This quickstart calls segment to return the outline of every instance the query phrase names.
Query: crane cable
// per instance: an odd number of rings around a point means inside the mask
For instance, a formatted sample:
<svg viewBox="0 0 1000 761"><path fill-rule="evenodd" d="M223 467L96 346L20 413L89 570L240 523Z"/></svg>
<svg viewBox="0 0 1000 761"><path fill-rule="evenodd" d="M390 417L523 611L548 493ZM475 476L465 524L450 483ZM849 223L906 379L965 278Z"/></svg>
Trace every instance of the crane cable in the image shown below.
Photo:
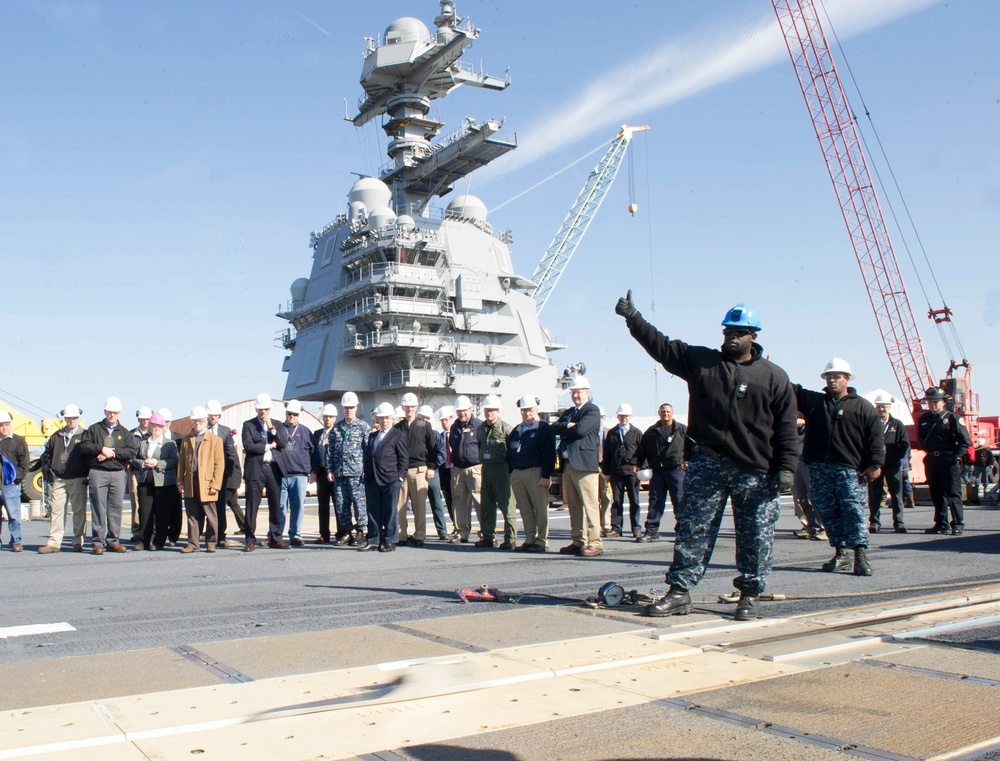
<svg viewBox="0 0 1000 761"><path fill-rule="evenodd" d="M500 209L524 196L584 160L600 150L607 150L608 144L606 140L594 148L565 166L550 174L538 182L503 202L491 208L491 213L494 213Z"/></svg>
<svg viewBox="0 0 1000 761"><path fill-rule="evenodd" d="M906 215L909 226L916 240L926 266L945 311L950 314L944 296L923 242L907 204L864 98L825 6L821 0L819 4L826 18L826 26L829 30L869 123L880 153ZM929 315L934 311L927 292L893 205L886 194L886 202L895 225L900 234L901 241L927 305ZM963 359L967 357L953 321L949 320L934 322L950 359L954 360L956 356L953 350L943 327L943 322L948 322L951 327L951 332ZM879 185L886 188L877 166L872 162L872 171ZM866 155L872 156L863 133L859 130L857 131ZM852 113L856 123L858 118Z"/></svg>

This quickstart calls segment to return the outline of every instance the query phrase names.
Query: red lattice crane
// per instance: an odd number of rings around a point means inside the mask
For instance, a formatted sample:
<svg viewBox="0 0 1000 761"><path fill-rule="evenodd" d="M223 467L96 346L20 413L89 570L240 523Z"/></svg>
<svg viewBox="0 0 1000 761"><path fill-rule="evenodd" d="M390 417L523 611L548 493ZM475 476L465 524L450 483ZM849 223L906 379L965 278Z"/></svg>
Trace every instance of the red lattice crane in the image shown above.
<svg viewBox="0 0 1000 761"><path fill-rule="evenodd" d="M915 420L922 412L921 401L926 388L937 383L928 362L864 154L859 134L813 0L772 0L773 5L822 151L861 270L887 355L899 385L910 404ZM974 442L978 431L978 398L971 390L969 361L952 361L942 385L953 398L954 411L965 417ZM950 322L952 312L946 308L929 311L928 316L938 322ZM963 378L954 377L955 369L964 368ZM994 428L990 442L996 441Z"/></svg>

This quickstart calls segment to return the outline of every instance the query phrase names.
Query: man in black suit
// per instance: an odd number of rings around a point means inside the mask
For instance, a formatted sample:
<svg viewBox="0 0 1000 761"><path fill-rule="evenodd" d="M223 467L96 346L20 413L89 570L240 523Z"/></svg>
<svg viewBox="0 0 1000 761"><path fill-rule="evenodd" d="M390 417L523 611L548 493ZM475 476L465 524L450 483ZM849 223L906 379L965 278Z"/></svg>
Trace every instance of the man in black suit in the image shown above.
<svg viewBox="0 0 1000 761"><path fill-rule="evenodd" d="M600 449L600 408L590 400L590 384L586 377L576 376L570 388L573 406L564 411L556 423L551 426L552 432L560 438L559 452L567 504L570 515L572 543L558 550L562 554L589 557L603 554L598 492L598 480Z"/></svg>
<svg viewBox="0 0 1000 761"><path fill-rule="evenodd" d="M252 552L256 544L255 534L257 513L263 494L267 497L271 536L278 536L279 540L268 542L271 548L286 549L290 546L281 540L278 531L280 516L279 498L280 490L278 484L281 478L273 452L284 448L287 442L285 425L276 425L270 420L271 399L266 393L260 393L255 400L256 417L243 423L242 440L245 455L244 470L246 486L246 504L244 529L245 541L244 552Z"/></svg>
<svg viewBox="0 0 1000 761"><path fill-rule="evenodd" d="M337 420L338 412L335 404L327 403L322 409L321 416L323 427L312 433L313 448L312 453L312 473L309 480L316 482L319 522L319 536L313 542L320 544L330 543L331 535L331 514L330 507L333 496L332 483L328 478L327 463L328 446L333 443L330 437L333 427ZM338 541L343 535L338 527L335 533Z"/></svg>
<svg viewBox="0 0 1000 761"><path fill-rule="evenodd" d="M376 408L375 413L378 430L372 432L364 449L364 481L368 515L367 544L357 548L361 551L377 550L381 552L390 552L395 550L399 535L397 506L401 485L406 480L409 463L409 438L406 432L393 427L394 408L388 403L382 403Z"/></svg>

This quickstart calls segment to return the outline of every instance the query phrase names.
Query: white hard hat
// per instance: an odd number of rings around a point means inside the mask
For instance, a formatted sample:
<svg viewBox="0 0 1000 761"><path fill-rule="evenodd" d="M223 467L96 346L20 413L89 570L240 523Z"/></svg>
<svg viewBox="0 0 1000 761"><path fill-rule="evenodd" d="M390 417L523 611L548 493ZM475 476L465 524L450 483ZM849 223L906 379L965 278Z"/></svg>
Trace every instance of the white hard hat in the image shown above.
<svg viewBox="0 0 1000 761"><path fill-rule="evenodd" d="M633 412L631 405L627 403L622 403L618 408L616 414L618 416L631 416Z"/></svg>
<svg viewBox="0 0 1000 761"><path fill-rule="evenodd" d="M222 413L221 403L217 400L211 399L213 400L208 400L205 406L206 410L209 415L221 415Z"/></svg>
<svg viewBox="0 0 1000 761"><path fill-rule="evenodd" d="M874 404L891 404L895 401L893 397L886 392L878 392L873 401Z"/></svg>
<svg viewBox="0 0 1000 761"><path fill-rule="evenodd" d="M152 414L152 410L147 406L142 406L137 410L136 415L136 419L144 419L148 420Z"/></svg>
<svg viewBox="0 0 1000 761"><path fill-rule="evenodd" d="M394 410L392 405L387 402L383 402L376 407L373 414L377 417L394 417Z"/></svg>
<svg viewBox="0 0 1000 761"><path fill-rule="evenodd" d="M326 403L323 407L321 411L321 415L327 417L337 417L338 411L335 405L331 403Z"/></svg>
<svg viewBox="0 0 1000 761"><path fill-rule="evenodd" d="M295 399L288 401L285 405L285 412L297 415L301 414L302 410L302 406L300 401Z"/></svg>
<svg viewBox="0 0 1000 761"><path fill-rule="evenodd" d="M502 406L500 398L494 394L487 395L483 401L483 409L494 409L499 410Z"/></svg>
<svg viewBox="0 0 1000 761"><path fill-rule="evenodd" d="M261 393L256 396L254 407L259 410L264 409L270 409L272 405L271 397L265 393Z"/></svg>
<svg viewBox="0 0 1000 761"><path fill-rule="evenodd" d="M206 408L201 406L195 406L192 410L190 416L191 420L200 420L207 419L208 414Z"/></svg>
<svg viewBox="0 0 1000 761"><path fill-rule="evenodd" d="M104 405L104 411L109 412L122 412L122 404L119 398L111 396L113 397L108 397Z"/></svg>
<svg viewBox="0 0 1000 761"><path fill-rule="evenodd" d="M0 423L11 423L12 419L10 413L4 410L0 410Z"/></svg>
<svg viewBox="0 0 1000 761"><path fill-rule="evenodd" d="M577 375L573 380L570 386L570 390L581 389L585 389L589 390L591 388L590 386L589 379L581 375Z"/></svg>
<svg viewBox="0 0 1000 761"><path fill-rule="evenodd" d="M341 407L357 407L359 403L358 396L353 392L344 392L341 401Z"/></svg>
<svg viewBox="0 0 1000 761"><path fill-rule="evenodd" d="M405 417L405 414L401 406L397 406L394 411L394 417L401 418Z"/></svg>
<svg viewBox="0 0 1000 761"><path fill-rule="evenodd" d="M417 411L417 415L429 419L433 418L434 415L433 410L429 405L422 405Z"/></svg>
<svg viewBox="0 0 1000 761"><path fill-rule="evenodd" d="M472 408L472 403L469 397L463 395L459 396L454 405L456 410L466 410Z"/></svg>
<svg viewBox="0 0 1000 761"><path fill-rule="evenodd" d="M408 393L404 394L400 402L402 406L416 406L420 403L416 395L412 393Z"/></svg>
<svg viewBox="0 0 1000 761"><path fill-rule="evenodd" d="M530 409L534 408L537 409L539 402L537 398L531 395L524 395L517 403L517 407L520 409Z"/></svg>
<svg viewBox="0 0 1000 761"><path fill-rule="evenodd" d="M158 410L159 414L163 417L165 421L169 422L173 420L171 411L167 408L162 408Z"/></svg>
<svg viewBox="0 0 1000 761"><path fill-rule="evenodd" d="M63 418L80 417L82 414L82 410L75 404L66 404L60 413Z"/></svg>
<svg viewBox="0 0 1000 761"><path fill-rule="evenodd" d="M437 413L437 418L440 420L446 417L456 417L456 411L454 406L447 405L439 409Z"/></svg>
<svg viewBox="0 0 1000 761"><path fill-rule="evenodd" d="M838 373L846 375L848 380L852 379L854 376L848 363L844 360L840 358L833 358L826 365L820 377L825 379L825 376L829 373Z"/></svg>

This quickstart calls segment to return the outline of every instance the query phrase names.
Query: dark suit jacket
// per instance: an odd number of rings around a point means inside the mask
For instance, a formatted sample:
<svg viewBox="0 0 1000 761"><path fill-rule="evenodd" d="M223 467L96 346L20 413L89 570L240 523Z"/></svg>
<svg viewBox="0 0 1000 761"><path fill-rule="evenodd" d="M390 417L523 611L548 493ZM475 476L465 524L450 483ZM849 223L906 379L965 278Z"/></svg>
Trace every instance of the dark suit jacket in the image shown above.
<svg viewBox="0 0 1000 761"><path fill-rule="evenodd" d="M260 420L256 417L244 422L242 429L242 442L245 454L244 461L244 476L247 483L264 483L264 463L263 458L269 444L273 442L277 442L277 449L283 449L287 442L286 426L280 421L271 421L276 433L262 431Z"/></svg>
<svg viewBox="0 0 1000 761"><path fill-rule="evenodd" d="M373 431L365 445L364 452L364 482L375 483L381 486L387 486L396 481L401 481L406 478L409 465L409 447L408 434L396 428L390 428L378 448L373 453L372 448L379 431Z"/></svg>
<svg viewBox="0 0 1000 761"><path fill-rule="evenodd" d="M563 412L558 421L551 426L552 432L560 438L559 451L562 463L567 461L574 469L586 472L598 472L600 456L600 408L592 402L588 401L578 411L573 406ZM570 422L576 423L572 428L567 427Z"/></svg>
<svg viewBox="0 0 1000 761"><path fill-rule="evenodd" d="M242 474L237 453L235 447L233 431L227 426L220 423L216 426L218 430L215 433L222 439L225 462L225 474L224 487L223 491L227 489L238 489Z"/></svg>

